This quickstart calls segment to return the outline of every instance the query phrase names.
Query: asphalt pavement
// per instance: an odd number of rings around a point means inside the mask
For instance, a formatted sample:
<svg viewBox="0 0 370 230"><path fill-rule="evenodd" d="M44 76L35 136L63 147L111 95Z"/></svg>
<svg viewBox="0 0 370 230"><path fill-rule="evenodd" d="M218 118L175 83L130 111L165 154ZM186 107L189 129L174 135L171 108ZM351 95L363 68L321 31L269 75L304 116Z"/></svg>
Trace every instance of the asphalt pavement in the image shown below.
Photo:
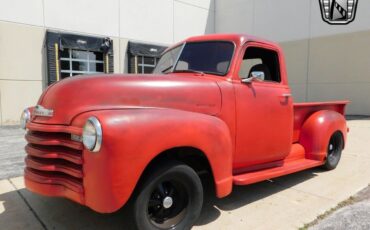
<svg viewBox="0 0 370 230"><path fill-rule="evenodd" d="M25 131L17 126L0 126L0 179L10 178L22 175L24 166L24 160L25 154L24 147L26 142L24 138Z"/></svg>
<svg viewBox="0 0 370 230"><path fill-rule="evenodd" d="M361 191L350 199L351 204L347 205L336 210L330 214L320 220L314 225L308 228L310 230L370 230L370 186Z"/></svg>

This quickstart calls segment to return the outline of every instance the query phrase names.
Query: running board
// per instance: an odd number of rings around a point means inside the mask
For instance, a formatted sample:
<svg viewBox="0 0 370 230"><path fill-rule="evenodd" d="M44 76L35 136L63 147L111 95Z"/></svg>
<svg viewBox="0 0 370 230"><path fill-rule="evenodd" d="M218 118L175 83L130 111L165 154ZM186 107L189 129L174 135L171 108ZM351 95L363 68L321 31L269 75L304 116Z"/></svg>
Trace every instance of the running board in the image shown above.
<svg viewBox="0 0 370 230"><path fill-rule="evenodd" d="M233 177L233 183L236 185L246 185L266 180L285 175L311 168L319 166L325 163L322 161L312 160L304 158L300 158L295 160L287 161L281 166L266 169L257 171L249 172L241 174L235 175Z"/></svg>

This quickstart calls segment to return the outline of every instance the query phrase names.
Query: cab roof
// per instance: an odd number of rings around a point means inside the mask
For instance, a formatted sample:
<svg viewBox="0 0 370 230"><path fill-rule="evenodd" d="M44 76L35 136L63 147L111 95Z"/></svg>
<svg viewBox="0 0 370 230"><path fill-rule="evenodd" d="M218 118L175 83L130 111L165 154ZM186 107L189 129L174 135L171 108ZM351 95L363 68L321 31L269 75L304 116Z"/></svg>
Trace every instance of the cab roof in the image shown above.
<svg viewBox="0 0 370 230"><path fill-rule="evenodd" d="M270 41L254 36L246 34L210 34L206 35L203 35L190 37L186 39L179 43L187 42L206 41L212 40L231 41L235 43L237 45L241 45L248 41L251 41L263 43L275 46L279 46L277 43Z"/></svg>

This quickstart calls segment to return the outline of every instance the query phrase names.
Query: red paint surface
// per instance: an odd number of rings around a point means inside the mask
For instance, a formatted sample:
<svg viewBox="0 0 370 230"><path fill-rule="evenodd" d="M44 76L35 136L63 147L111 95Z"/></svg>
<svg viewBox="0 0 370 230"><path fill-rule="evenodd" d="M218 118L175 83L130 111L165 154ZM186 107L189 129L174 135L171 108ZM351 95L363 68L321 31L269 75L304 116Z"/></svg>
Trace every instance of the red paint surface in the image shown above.
<svg viewBox="0 0 370 230"><path fill-rule="evenodd" d="M53 117L32 117L32 121L27 125L28 131L26 138L29 143L26 147L27 154L25 176L26 187L30 190L44 195L66 197L89 207L99 212L112 212L118 210L130 197L144 170L152 160L164 151L177 147L192 147L201 151L209 162L215 182L217 197L224 197L231 192L233 184L249 184L324 164L327 143L331 134L339 130L346 139L347 128L344 116L346 101L323 103L305 103L293 104L293 99L283 95L291 92L288 84L283 53L277 44L245 35L208 35L190 38L186 42L197 41L219 40L232 41L235 45L235 50L229 73L225 76L203 75L188 73L179 73L164 75L117 75L83 76L66 79L48 88L40 98L38 104L55 111ZM252 45L274 50L279 53L281 83L264 82L241 83L238 73L245 48ZM80 142L70 140L70 134L81 135L83 126L89 116L96 116L102 124L103 134L103 142L101 150L95 154L85 150Z"/></svg>

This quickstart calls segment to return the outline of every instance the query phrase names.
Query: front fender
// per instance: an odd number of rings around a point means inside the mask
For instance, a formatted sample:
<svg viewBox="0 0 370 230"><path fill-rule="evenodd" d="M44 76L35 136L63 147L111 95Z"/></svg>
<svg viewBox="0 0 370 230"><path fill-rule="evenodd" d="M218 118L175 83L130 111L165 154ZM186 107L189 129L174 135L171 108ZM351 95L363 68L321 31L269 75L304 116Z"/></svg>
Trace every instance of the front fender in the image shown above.
<svg viewBox="0 0 370 230"><path fill-rule="evenodd" d="M101 151L94 153L84 150L84 181L86 205L99 212L114 212L127 202L145 168L157 155L166 150L176 147L193 147L203 151L209 161L215 181L217 196L222 197L228 195L232 190L232 143L229 130L226 124L218 118L213 116L197 113L171 109L151 108L143 109L111 110L88 112L78 117L74 123L80 123L90 116L96 116L101 123L103 131L103 142Z"/></svg>
<svg viewBox="0 0 370 230"><path fill-rule="evenodd" d="M345 117L341 114L337 112L328 110L322 110L316 112L309 116L307 120L303 124L299 140L299 143L302 144L305 149L306 154L306 158L310 159L323 161L326 159L327 151L327 147L331 136L334 132L339 131L342 133L345 143L347 134L347 127Z"/></svg>

